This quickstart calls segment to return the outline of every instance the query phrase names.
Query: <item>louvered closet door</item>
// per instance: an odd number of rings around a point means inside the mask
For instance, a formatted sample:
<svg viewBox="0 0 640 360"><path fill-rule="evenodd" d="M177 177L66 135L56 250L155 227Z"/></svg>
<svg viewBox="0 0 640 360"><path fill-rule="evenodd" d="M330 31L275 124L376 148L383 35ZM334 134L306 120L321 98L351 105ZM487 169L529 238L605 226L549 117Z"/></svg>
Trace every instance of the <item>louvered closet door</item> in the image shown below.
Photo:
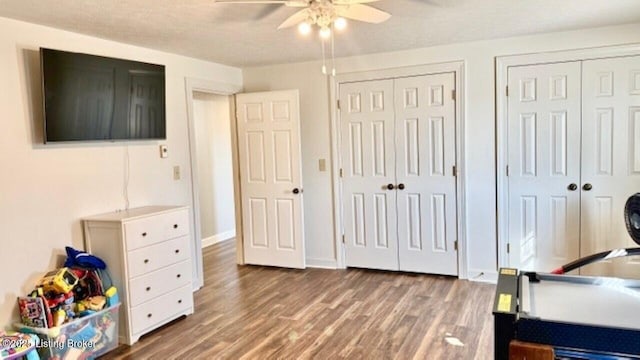
<svg viewBox="0 0 640 360"><path fill-rule="evenodd" d="M398 235L399 260L400 270L451 275L457 275L457 252L454 244L456 240L456 183L453 171L455 163L455 103L451 95L455 85L454 73L440 74L395 79L396 168Z"/></svg>
<svg viewBox="0 0 640 360"><path fill-rule="evenodd" d="M398 270L397 228L396 223L396 192L387 188L389 184L395 187L394 115L393 104L393 80L383 80L341 84L339 90L339 97L341 105L340 118L341 145L343 218L347 266L392 270Z"/></svg>
<svg viewBox="0 0 640 360"><path fill-rule="evenodd" d="M509 168L508 185L508 233L510 266L528 270L548 271L576 259L579 255L580 227L580 92L581 88L580 61L556 64L510 67L508 71L508 164Z"/></svg>
<svg viewBox="0 0 640 360"><path fill-rule="evenodd" d="M582 192L582 238L581 257L610 249L636 246L627 233L624 221L623 210L627 198L640 190L640 56L621 58L583 61L583 70L582 173L582 186L586 186ZM640 257L627 257L598 263L583 268L581 274L616 276L631 278L640 278Z"/></svg>

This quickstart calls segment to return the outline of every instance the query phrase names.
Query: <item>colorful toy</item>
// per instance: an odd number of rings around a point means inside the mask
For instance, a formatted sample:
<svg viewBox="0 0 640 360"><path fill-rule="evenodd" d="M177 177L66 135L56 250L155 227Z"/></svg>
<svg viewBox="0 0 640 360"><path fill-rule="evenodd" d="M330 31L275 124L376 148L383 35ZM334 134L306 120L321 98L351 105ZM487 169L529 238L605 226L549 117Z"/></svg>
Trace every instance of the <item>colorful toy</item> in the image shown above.
<svg viewBox="0 0 640 360"><path fill-rule="evenodd" d="M81 301L77 303L77 310L81 313L88 310L95 311L93 312L102 310L105 306L106 302L106 296L93 296Z"/></svg>
<svg viewBox="0 0 640 360"><path fill-rule="evenodd" d="M51 315L45 301L44 297L19 297L18 302L22 323L28 326L37 327L49 327L52 322Z"/></svg>
<svg viewBox="0 0 640 360"><path fill-rule="evenodd" d="M73 292L69 292L65 294L59 294L51 296L47 299L47 305L50 309L57 308L55 307L71 304L74 302L74 297Z"/></svg>
<svg viewBox="0 0 640 360"><path fill-rule="evenodd" d="M77 285L75 286L74 291L76 301L82 300L90 296L103 295L104 293L101 279L96 270L90 269L76 268L72 268L71 271L76 275L79 280Z"/></svg>
<svg viewBox="0 0 640 360"><path fill-rule="evenodd" d="M39 342L39 336L14 332L7 332L7 333L0 331L0 359L10 360L11 359L25 358L28 360L39 360L40 358L36 349Z"/></svg>
<svg viewBox="0 0 640 360"><path fill-rule="evenodd" d="M53 326L61 326L66 320L66 313L64 310L60 309L59 309L53 312Z"/></svg>
<svg viewBox="0 0 640 360"><path fill-rule="evenodd" d="M111 287L105 291L105 296L107 300L107 306L109 307L114 306L114 305L119 303L119 297L117 291L117 289L113 286Z"/></svg>
<svg viewBox="0 0 640 360"><path fill-rule="evenodd" d="M64 294L68 293L77 285L78 281L78 277L72 272L67 268L60 268L62 269L55 270L48 273L41 279L38 286L44 289L45 294L49 293L53 293Z"/></svg>
<svg viewBox="0 0 640 360"><path fill-rule="evenodd" d="M67 246L65 248L67 255L66 261L64 265L68 267L79 267L95 269L106 269L106 265L103 260L93 255L87 253L83 251L77 250L71 247Z"/></svg>

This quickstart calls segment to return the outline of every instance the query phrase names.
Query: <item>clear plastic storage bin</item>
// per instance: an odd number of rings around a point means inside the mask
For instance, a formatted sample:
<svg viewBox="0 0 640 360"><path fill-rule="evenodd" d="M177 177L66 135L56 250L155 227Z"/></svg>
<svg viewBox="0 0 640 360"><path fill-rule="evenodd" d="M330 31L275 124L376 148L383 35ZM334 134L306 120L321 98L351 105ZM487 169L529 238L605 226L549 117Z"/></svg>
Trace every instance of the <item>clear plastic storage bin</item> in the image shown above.
<svg viewBox="0 0 640 360"><path fill-rule="evenodd" d="M41 359L92 359L113 350L118 346L119 312L120 303L90 315L76 319L59 327L49 328L36 328L19 324L15 324L16 329L21 332L39 335L40 342L37 346Z"/></svg>

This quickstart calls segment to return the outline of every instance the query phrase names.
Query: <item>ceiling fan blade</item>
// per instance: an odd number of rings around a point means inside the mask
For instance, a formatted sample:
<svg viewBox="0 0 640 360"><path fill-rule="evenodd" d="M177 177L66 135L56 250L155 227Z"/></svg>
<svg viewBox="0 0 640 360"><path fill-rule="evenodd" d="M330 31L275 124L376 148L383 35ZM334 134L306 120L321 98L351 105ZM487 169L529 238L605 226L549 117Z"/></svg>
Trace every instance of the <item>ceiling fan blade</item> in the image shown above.
<svg viewBox="0 0 640 360"><path fill-rule="evenodd" d="M278 26L278 29L282 29L290 27L298 24L304 21L308 18L308 9L306 8L301 10L300 10L295 13L286 19L283 23Z"/></svg>
<svg viewBox="0 0 640 360"><path fill-rule="evenodd" d="M264 19L268 17L276 12L280 9L282 9L282 7L276 4L269 4L264 6L262 10L260 10L256 16L251 20L255 21L259 21Z"/></svg>
<svg viewBox="0 0 640 360"><path fill-rule="evenodd" d="M381 23L387 20L391 17L391 14L378 9L371 6L359 4L350 4L352 5L336 7L337 12L340 16L351 19L359 21L377 24L377 23Z"/></svg>
<svg viewBox="0 0 640 360"><path fill-rule="evenodd" d="M335 5L346 5L359 4L375 2L380 1L378 0L334 0L331 2Z"/></svg>
<svg viewBox="0 0 640 360"><path fill-rule="evenodd" d="M215 3L238 4L280 4L291 7L304 7L308 6L307 2L303 0L214 0Z"/></svg>

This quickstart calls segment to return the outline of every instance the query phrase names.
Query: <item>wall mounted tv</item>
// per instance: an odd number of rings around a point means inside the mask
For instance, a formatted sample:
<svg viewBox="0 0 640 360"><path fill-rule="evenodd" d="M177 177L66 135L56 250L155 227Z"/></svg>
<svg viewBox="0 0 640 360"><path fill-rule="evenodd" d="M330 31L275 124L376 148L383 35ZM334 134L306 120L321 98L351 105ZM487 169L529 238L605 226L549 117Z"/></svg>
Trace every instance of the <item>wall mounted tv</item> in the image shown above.
<svg viewBox="0 0 640 360"><path fill-rule="evenodd" d="M112 58L40 48L44 106L44 142L94 141L107 141L153 139L166 139L165 100L165 66Z"/></svg>

